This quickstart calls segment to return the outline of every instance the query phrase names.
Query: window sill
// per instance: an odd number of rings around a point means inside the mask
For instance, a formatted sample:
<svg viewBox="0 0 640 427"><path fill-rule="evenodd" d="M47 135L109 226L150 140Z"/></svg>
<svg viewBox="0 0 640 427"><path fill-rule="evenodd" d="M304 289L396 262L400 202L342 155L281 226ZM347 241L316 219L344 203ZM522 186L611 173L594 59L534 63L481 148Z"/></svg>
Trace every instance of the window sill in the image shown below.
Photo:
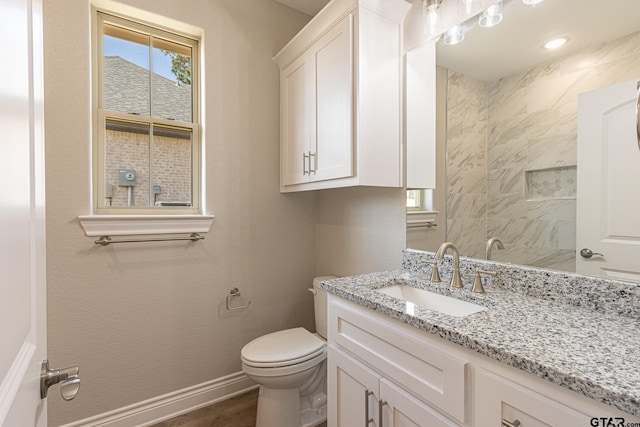
<svg viewBox="0 0 640 427"><path fill-rule="evenodd" d="M181 234L184 233L208 233L215 217L214 215L87 215L78 217L80 224L87 236L92 237L107 235L111 236L124 235Z"/></svg>

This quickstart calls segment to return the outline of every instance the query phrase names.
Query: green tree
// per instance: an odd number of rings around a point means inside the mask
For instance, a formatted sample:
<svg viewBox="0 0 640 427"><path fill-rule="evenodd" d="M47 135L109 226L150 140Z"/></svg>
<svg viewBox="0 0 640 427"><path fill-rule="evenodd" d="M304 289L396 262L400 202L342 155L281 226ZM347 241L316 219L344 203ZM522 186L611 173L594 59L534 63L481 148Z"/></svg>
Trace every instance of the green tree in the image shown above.
<svg viewBox="0 0 640 427"><path fill-rule="evenodd" d="M186 84L191 85L192 65L190 56L183 55L173 52L163 50L163 53L171 58L171 72L175 75L178 82Z"/></svg>

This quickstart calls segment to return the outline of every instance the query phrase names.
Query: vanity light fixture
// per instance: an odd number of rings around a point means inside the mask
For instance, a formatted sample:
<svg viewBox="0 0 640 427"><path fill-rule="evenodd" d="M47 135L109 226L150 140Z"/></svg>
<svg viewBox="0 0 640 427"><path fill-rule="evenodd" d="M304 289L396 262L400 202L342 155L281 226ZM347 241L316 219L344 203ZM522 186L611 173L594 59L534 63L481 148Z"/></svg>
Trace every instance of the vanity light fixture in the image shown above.
<svg viewBox="0 0 640 427"><path fill-rule="evenodd" d="M438 11L441 4L443 0L423 0L423 13L425 25L425 33L435 33L438 22Z"/></svg>
<svg viewBox="0 0 640 427"><path fill-rule="evenodd" d="M568 39L566 38L559 38L550 41L545 44L544 47L546 49L555 49L560 47L567 43Z"/></svg>
<svg viewBox="0 0 640 427"><path fill-rule="evenodd" d="M487 28L492 27L498 24L502 21L503 17L503 1L501 0L489 7L480 15L478 23L481 27L485 27Z"/></svg>
<svg viewBox="0 0 640 427"><path fill-rule="evenodd" d="M458 0L458 5L459 13L461 13L467 15L471 15L471 14L476 7L479 6L480 2L479 0Z"/></svg>
<svg viewBox="0 0 640 427"><path fill-rule="evenodd" d="M463 41L467 31L467 26L463 23L455 26L450 29L444 33L443 40L444 44L449 45L454 45L458 44Z"/></svg>
<svg viewBox="0 0 640 427"><path fill-rule="evenodd" d="M522 0L522 1L525 5L529 5L534 6L539 4L543 2L545 0Z"/></svg>

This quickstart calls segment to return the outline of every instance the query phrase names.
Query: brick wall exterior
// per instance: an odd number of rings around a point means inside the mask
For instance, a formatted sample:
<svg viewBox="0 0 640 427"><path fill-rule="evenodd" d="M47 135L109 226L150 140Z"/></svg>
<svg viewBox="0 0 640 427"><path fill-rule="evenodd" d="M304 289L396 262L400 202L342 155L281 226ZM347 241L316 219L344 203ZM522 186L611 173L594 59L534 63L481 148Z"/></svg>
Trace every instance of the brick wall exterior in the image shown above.
<svg viewBox="0 0 640 427"><path fill-rule="evenodd" d="M147 207L153 205L153 195L148 194L153 185L161 185L161 193L157 195L155 201L186 202L191 202L191 181L192 163L191 140L187 139L163 136L154 136L153 159L151 161L149 135L115 130L105 130L105 144L106 158L105 183L113 185L113 197L110 202L112 207L127 207L128 189L124 186L119 186L118 170L123 169L132 169L136 171L136 184L133 190L132 206L139 207ZM152 161L154 176L150 176L150 165ZM105 205L110 206L109 199L105 199Z"/></svg>

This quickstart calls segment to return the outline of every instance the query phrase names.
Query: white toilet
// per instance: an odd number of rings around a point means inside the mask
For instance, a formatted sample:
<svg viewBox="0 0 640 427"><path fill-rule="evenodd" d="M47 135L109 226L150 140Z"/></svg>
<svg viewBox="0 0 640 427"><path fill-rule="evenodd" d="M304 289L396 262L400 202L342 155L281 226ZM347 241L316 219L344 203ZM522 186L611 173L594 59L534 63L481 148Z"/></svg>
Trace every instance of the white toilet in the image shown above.
<svg viewBox="0 0 640 427"><path fill-rule="evenodd" d="M326 421L327 416L326 405L326 370L327 300L326 291L319 288L320 282L335 277L328 276L314 279L313 286L315 317L317 334L312 333L301 327L274 332L257 338L245 345L241 351L242 367L245 374L260 386L256 423L256 427L313 427Z"/></svg>

